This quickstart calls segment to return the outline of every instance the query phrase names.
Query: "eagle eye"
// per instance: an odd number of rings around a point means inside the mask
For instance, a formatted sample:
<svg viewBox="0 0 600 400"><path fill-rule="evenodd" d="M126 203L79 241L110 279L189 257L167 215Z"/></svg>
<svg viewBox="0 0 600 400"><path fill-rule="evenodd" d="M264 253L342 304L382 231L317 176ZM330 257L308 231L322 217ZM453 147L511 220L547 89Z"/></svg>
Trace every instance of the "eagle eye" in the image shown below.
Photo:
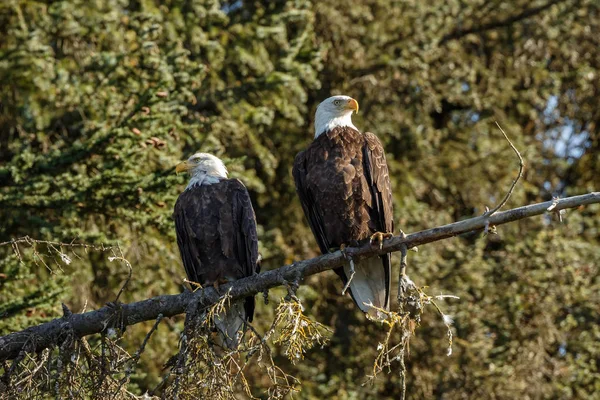
<svg viewBox="0 0 600 400"><path fill-rule="evenodd" d="M341 104L341 100L334 100L333 104L336 106L339 106Z"/></svg>

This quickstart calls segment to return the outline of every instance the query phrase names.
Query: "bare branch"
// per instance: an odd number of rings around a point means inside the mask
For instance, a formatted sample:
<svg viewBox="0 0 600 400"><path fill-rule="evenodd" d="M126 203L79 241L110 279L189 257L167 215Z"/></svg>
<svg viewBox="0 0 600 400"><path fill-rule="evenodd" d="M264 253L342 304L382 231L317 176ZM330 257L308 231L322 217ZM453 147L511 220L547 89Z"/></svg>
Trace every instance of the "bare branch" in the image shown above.
<svg viewBox="0 0 600 400"><path fill-rule="evenodd" d="M131 264L124 256L120 246L117 246L117 249L120 255L118 255L112 250L113 256L108 258L109 261L115 261L115 260L123 262L128 268L128 276L123 284L120 289L114 301L115 303L118 302L121 295L128 285L132 276L133 270Z"/></svg>
<svg viewBox="0 0 600 400"><path fill-rule="evenodd" d="M494 214L496 212L506 204L513 192L516 185L522 176L524 167L524 161L520 153L514 145L510 140L500 125L496 120L495 122L496 124L513 150L516 154L519 159L520 164L519 165L519 170L518 174L516 178L513 182L509 190L502 201L493 209L491 211L485 212L487 216Z"/></svg>
<svg viewBox="0 0 600 400"><path fill-rule="evenodd" d="M9 244L14 246L20 243L24 243L32 246L36 244L44 244L50 246L69 247L98 250L99 251L105 251L113 249L113 246L106 246L103 244L97 245L93 245L82 243L75 243L74 240L70 243L51 241L40 240L34 239L28 236L22 237L3 242L0 242L0 246L7 245Z"/></svg>
<svg viewBox="0 0 600 400"><path fill-rule="evenodd" d="M560 4L564 0L552 0L547 3L542 5L524 10L517 14L498 21L494 21L484 24L465 29L461 28L456 29L442 37L440 41L440 45L444 44L449 41L459 39L470 34L475 34L485 32L491 30L509 26L513 24L535 16L550 8L556 4Z"/></svg>
<svg viewBox="0 0 600 400"><path fill-rule="evenodd" d="M553 211L600 203L600 191L592 193L525 206L497 213L490 216L481 216L407 235L393 237L385 241L381 249L371 246L368 242L357 248L348 248L344 251L355 260L397 251L459 235L467 232L483 230L487 222L494 225L499 225L545 213L550 206L554 205ZM71 329L79 337L104 332L114 314L114 307L106 306L98 310L79 314L72 314L67 324L64 318L58 318L46 323L0 337L0 361L18 357L21 350L38 352L55 344L65 329ZM282 278L289 282L341 266L347 261L341 250L318 257L301 261L273 270L268 271L221 286L221 290L229 292L232 302L283 284ZM168 317L184 313L188 304L194 302L204 309L220 300L215 288L208 287L192 292L187 291L177 295L163 295L137 302L122 305L124 318L123 327L150 320L154 320L161 314Z"/></svg>

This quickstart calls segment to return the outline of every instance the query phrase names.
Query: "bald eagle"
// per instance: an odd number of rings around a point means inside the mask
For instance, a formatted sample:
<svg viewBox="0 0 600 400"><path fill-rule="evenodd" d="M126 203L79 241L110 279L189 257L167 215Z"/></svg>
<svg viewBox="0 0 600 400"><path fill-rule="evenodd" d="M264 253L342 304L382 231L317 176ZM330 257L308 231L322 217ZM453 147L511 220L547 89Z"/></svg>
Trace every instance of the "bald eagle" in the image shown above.
<svg viewBox="0 0 600 400"><path fill-rule="evenodd" d="M297 193L314 236L322 253L326 253L335 248L358 244L363 239L370 238L372 243L377 242L381 244L384 238L390 237L393 230L392 192L384 150L380 140L372 133L361 133L352 123L351 116L353 111L358 112L359 106L356 100L347 96L333 96L323 101L317 108L315 118L315 137L307 149L297 154L293 168L293 172ZM370 317L378 319L384 317L367 303L382 309L389 309L391 282L391 265L390 254L361 260L355 264L353 272L350 263L335 270L345 285L354 271L349 287L351 296L358 307Z"/></svg>
<svg viewBox="0 0 600 400"><path fill-rule="evenodd" d="M219 158L207 153L198 153L191 156L188 160L177 165L176 172L188 172L190 176L189 184L176 202L173 213L179 250L188 279L203 286L212 285L216 287L220 284L249 276L259 272L260 268L258 261L258 244L255 215L247 189L239 179L227 179L228 172L224 164ZM220 315L214 322L221 337L220 342L233 349L238 346L244 321L252 321L255 304L254 297L248 297L240 302L232 303L224 315Z"/></svg>

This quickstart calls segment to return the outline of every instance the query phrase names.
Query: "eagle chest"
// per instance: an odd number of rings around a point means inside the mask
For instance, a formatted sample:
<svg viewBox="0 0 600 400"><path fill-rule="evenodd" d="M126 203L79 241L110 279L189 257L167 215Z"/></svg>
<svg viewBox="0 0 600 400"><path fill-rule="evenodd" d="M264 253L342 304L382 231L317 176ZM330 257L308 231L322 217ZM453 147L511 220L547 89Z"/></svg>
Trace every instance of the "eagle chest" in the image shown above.
<svg viewBox="0 0 600 400"><path fill-rule="evenodd" d="M189 196L189 205L194 204L185 212L188 230L197 243L199 261L205 265L219 267L216 270L225 265L236 263L233 259L233 243L235 232L233 231L235 227L231 205L231 192L225 185L216 184L197 188L186 194ZM210 281L219 277L211 275Z"/></svg>
<svg viewBox="0 0 600 400"><path fill-rule="evenodd" d="M369 207L371 203L371 193L365 174L362 148L365 141L360 132L354 131L330 136L319 142L310 158L307 179L320 209L329 238L336 238L334 245L338 245L354 240L360 240L368 236L371 230L369 226Z"/></svg>

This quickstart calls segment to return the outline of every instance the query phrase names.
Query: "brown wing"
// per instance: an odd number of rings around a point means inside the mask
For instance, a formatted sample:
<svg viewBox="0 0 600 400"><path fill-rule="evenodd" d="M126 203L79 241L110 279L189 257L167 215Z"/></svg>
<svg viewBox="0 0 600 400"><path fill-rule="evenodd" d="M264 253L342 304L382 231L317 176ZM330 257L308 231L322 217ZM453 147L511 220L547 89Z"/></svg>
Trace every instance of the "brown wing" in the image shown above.
<svg viewBox="0 0 600 400"><path fill-rule="evenodd" d="M187 277L191 281L201 283L202 265L200 250L202 249L201 245L195 234L192 222L197 213L197 210L202 207L200 196L196 196L187 190L180 195L175 205L173 216L176 232L178 246ZM186 214L186 210L189 210L192 214L189 218ZM190 189L195 191L197 189Z"/></svg>
<svg viewBox="0 0 600 400"><path fill-rule="evenodd" d="M363 147L363 155L364 169L367 180L372 196L372 201L370 214L372 219L375 223L378 231L393 233L394 226L393 219L393 204L392 193L388 169L383 146L377 136L370 132L364 133L365 143ZM386 307L389 306L389 301L391 290L391 258L389 254L381 256L385 271L386 285Z"/></svg>
<svg viewBox="0 0 600 400"><path fill-rule="evenodd" d="M306 182L307 171L306 170L306 152L302 151L296 156L292 171L298 196L310 227L322 253L324 254L328 253L331 247L326 235L322 214Z"/></svg>
<svg viewBox="0 0 600 400"><path fill-rule="evenodd" d="M377 222L377 227L378 231L393 232L394 227L393 220L393 202L392 193L388 169L383 146L377 136L370 132L364 133L365 141L363 148L363 155L365 174L372 193L372 207L373 211L372 216Z"/></svg>
<svg viewBox="0 0 600 400"><path fill-rule="evenodd" d="M255 214L248 191L241 181L232 179L229 184L234 192L232 198L233 221L235 234L235 256L239 263L243 268L244 276L250 276L260 272L260 265L258 262L258 240ZM255 301L254 296L245 298L245 304L246 314L248 321L252 322L255 305Z"/></svg>

